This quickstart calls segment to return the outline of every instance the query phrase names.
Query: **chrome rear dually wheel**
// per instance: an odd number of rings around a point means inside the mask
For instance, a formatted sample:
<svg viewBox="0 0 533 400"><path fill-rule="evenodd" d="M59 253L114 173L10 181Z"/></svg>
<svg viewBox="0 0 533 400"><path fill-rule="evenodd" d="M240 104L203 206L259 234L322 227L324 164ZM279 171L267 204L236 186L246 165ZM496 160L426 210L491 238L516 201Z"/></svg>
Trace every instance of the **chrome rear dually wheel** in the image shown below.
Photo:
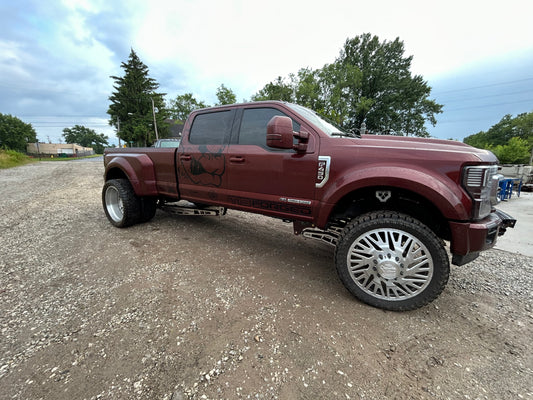
<svg viewBox="0 0 533 400"><path fill-rule="evenodd" d="M105 213L108 219L114 226L123 228L140 222L142 211L140 199L135 194L129 181L125 179L112 179L105 182L102 192L102 201Z"/></svg>

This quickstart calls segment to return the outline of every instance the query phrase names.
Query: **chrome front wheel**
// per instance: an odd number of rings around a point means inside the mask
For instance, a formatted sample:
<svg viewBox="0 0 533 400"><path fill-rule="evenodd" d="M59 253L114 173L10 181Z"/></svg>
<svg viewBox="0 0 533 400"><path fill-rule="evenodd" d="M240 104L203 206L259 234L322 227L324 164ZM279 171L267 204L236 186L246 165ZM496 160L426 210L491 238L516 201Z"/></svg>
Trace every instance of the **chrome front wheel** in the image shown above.
<svg viewBox="0 0 533 400"><path fill-rule="evenodd" d="M447 282L449 274L449 260L442 241L426 226L419 221L404 214L390 211L382 211L363 215L348 224L341 235L336 249L336 264L339 277L350 292L362 301L374 306L390 310L409 310L418 308L434 300L443 290Z"/></svg>
<svg viewBox="0 0 533 400"><path fill-rule="evenodd" d="M397 301L412 298L421 293L429 284L433 275L434 265L432 256L426 246L414 235L399 229L383 228L372 230L364 233L354 240L349 249L346 260L350 275L355 284L362 290L372 296L390 301Z"/></svg>

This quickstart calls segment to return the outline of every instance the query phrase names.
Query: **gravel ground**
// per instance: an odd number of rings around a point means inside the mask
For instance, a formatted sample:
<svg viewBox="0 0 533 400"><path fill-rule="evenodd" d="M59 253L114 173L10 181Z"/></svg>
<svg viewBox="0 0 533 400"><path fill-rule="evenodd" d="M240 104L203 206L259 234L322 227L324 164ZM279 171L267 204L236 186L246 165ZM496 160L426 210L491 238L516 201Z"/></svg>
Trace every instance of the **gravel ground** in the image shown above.
<svg viewBox="0 0 533 400"><path fill-rule="evenodd" d="M151 222L122 230L112 227L105 218L100 201L103 167L101 162L44 162L0 171L1 212L0 217L0 399L325 399L533 399L533 361L531 341L533 334L533 258L497 250L488 251L469 265L452 268L450 282L438 300L419 310L397 314L372 308L353 299L338 281L332 259L331 247L293 235L291 226L275 219L232 211L223 217L178 217L159 212Z"/></svg>

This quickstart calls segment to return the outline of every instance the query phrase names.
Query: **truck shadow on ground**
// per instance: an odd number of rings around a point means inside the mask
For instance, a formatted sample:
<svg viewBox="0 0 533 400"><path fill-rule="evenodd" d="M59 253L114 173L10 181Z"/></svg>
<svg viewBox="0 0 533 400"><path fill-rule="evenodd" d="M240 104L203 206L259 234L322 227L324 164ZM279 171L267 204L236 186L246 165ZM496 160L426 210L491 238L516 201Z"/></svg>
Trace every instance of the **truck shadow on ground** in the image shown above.
<svg viewBox="0 0 533 400"><path fill-rule="evenodd" d="M319 282L323 290L341 292L349 298L352 298L339 281L334 264L334 247L318 241L294 235L291 224L272 218L230 210L226 216L218 217L203 217L175 216L159 211L153 221L147 224L139 225L138 229L145 230L158 229L158 235L168 238L170 247L191 252L191 261L195 261L203 267L212 268L212 262L216 260L216 268L235 268L241 273L252 273L258 270L263 273L268 273L283 281L290 275L300 285L307 285L313 282Z"/></svg>

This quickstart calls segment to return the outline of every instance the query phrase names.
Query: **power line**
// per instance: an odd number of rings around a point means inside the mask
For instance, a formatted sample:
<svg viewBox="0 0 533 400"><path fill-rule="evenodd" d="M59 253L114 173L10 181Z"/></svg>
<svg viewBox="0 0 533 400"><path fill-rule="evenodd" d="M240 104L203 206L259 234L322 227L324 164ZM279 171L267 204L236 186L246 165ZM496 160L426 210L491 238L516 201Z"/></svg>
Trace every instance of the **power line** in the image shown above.
<svg viewBox="0 0 533 400"><path fill-rule="evenodd" d="M513 83L516 83L528 81L532 81L533 77L531 78L526 78L517 80L502 82L484 85L466 88L456 89L446 91L438 92L441 94L458 92L476 89L491 87L505 85Z"/></svg>
<svg viewBox="0 0 533 400"><path fill-rule="evenodd" d="M65 128L69 126L76 125L82 125L82 124L75 124L55 125L38 125L30 124L35 128ZM87 124L83 124L85 126L91 127L92 126L97 126L102 127L107 126L110 128L114 129L111 125L107 125L101 124L102 125Z"/></svg>
<svg viewBox="0 0 533 400"><path fill-rule="evenodd" d="M449 100L445 100L439 99L439 101L441 101L446 104L465 101L485 99L497 97L502 97L506 96L524 94L529 93L533 94L533 87L532 89L524 90L513 92L504 93L500 93L488 95L479 96L471 97L459 97L453 98Z"/></svg>
<svg viewBox="0 0 533 400"><path fill-rule="evenodd" d="M95 121L94 122L85 120L47 120L49 121L43 120L33 120L32 123L43 124L54 124L73 123L77 123L84 122L89 124L96 125L100 124L104 125L107 123Z"/></svg>
<svg viewBox="0 0 533 400"><path fill-rule="evenodd" d="M476 109L493 107L500 106L516 104L527 103L531 103L533 109L533 99L525 99L527 100L523 100L514 102L508 102L493 104L487 104L483 105L466 107L453 109L445 109L446 112L457 111L459 111L471 109Z"/></svg>
<svg viewBox="0 0 533 400"><path fill-rule="evenodd" d="M87 118L104 119L108 119L101 116L89 115L66 114L64 115L45 115L21 114L23 115L19 115L19 117L32 118Z"/></svg>

